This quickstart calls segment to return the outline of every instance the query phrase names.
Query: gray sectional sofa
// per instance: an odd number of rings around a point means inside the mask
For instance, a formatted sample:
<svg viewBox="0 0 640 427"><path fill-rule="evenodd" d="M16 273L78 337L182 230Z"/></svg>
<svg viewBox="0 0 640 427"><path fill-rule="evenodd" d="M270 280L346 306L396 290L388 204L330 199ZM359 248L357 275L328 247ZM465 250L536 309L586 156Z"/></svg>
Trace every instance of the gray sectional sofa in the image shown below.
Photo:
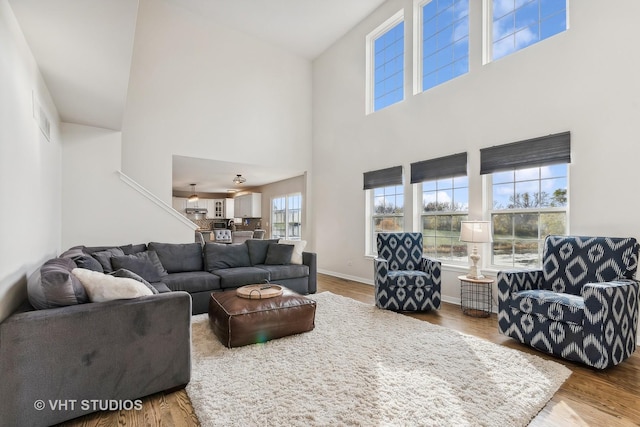
<svg viewBox="0 0 640 427"><path fill-rule="evenodd" d="M116 247L74 247L44 265L28 282L29 300L0 324L0 396L0 425L44 426L57 423L99 410L115 401L125 405L135 404L136 399L162 391L184 387L191 378L191 314L206 313L211 292L222 291L253 283L276 282L303 294L316 293L316 254L304 252L300 263L293 263L291 247L267 240L250 240L239 245L154 243ZM146 295L131 299L119 299L103 302L89 302L88 294L72 272L74 268L104 272L101 277L113 274L119 277L134 278L149 285Z"/></svg>

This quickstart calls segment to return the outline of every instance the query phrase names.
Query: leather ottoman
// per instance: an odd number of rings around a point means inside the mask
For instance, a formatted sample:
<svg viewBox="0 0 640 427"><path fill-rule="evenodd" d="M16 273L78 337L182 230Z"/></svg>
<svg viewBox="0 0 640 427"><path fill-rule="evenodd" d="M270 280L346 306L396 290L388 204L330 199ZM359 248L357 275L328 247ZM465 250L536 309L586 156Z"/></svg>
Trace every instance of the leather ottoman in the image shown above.
<svg viewBox="0 0 640 427"><path fill-rule="evenodd" d="M283 295L265 299L249 299L238 297L235 290L212 293L209 302L209 323L214 333L223 344L229 348L264 342L270 340L290 335L306 332L314 329L316 302L295 292L283 287Z"/></svg>

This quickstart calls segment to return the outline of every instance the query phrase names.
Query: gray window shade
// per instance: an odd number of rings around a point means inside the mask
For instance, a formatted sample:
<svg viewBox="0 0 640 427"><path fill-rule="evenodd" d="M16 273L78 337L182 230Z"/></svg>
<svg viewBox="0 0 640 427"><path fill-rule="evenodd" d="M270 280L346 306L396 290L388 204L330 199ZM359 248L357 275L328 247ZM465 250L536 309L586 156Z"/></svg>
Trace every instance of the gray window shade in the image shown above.
<svg viewBox="0 0 640 427"><path fill-rule="evenodd" d="M483 149L480 150L481 158L481 174L487 174L495 172L518 169L543 166L552 164L567 163L571 163L570 142L570 132L560 133L541 137Z"/></svg>
<svg viewBox="0 0 640 427"><path fill-rule="evenodd" d="M364 190L389 186L398 185L402 185L402 172L403 174L402 165L390 168L367 172L364 173Z"/></svg>
<svg viewBox="0 0 640 427"><path fill-rule="evenodd" d="M418 162L411 164L411 184L442 178L462 176L467 176L467 152Z"/></svg>

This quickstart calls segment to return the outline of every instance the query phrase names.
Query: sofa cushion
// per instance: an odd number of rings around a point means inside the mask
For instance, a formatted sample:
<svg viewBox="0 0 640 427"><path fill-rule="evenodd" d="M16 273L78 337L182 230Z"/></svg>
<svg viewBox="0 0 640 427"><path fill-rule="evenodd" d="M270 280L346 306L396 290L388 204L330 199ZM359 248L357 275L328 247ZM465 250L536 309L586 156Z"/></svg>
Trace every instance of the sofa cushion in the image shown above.
<svg viewBox="0 0 640 427"><path fill-rule="evenodd" d="M213 272L220 269L240 267L250 267L251 265L248 248L245 244L230 244L206 243L204 249L205 265L206 271Z"/></svg>
<svg viewBox="0 0 640 427"><path fill-rule="evenodd" d="M277 239L265 240L254 239L250 239L244 242L248 249L251 265L253 266L261 264L264 264L266 257L268 248L270 244L279 242Z"/></svg>
<svg viewBox="0 0 640 427"><path fill-rule="evenodd" d="M172 273L162 278L162 282L166 284L168 288L174 291L185 291L190 293L207 291L212 290L218 290L221 288L220 281L220 277L204 271L194 271L192 272L188 272Z"/></svg>
<svg viewBox="0 0 640 427"><path fill-rule="evenodd" d="M134 279L117 277L85 269L76 268L71 271L80 281L84 287L92 302L102 302L121 299L130 299L148 295L152 295L152 291L142 283Z"/></svg>
<svg viewBox="0 0 640 427"><path fill-rule="evenodd" d="M582 326L584 314L584 300L581 296L544 290L527 290L513 293L510 303L511 307L527 314L537 314L554 321L569 323Z"/></svg>
<svg viewBox="0 0 640 427"><path fill-rule="evenodd" d="M82 284L71 272L76 266L73 260L69 258L54 258L44 263L42 267L31 276L28 281L27 286L28 299L32 306L37 309L45 309L85 303L89 302L89 298Z"/></svg>
<svg viewBox="0 0 640 427"><path fill-rule="evenodd" d="M172 273L195 271L203 271L203 260L202 247L200 243L187 243L181 244L152 242L148 246L149 250L155 251L167 272Z"/></svg>
<svg viewBox="0 0 640 427"><path fill-rule="evenodd" d="M78 245L80 246L75 246L70 248L58 256L61 258L70 258L72 259L79 256L86 255L89 253L85 251L86 247L82 245Z"/></svg>
<svg viewBox="0 0 640 427"><path fill-rule="evenodd" d="M283 265L290 264L292 256L295 246L291 245L273 243L269 245L264 264L269 265Z"/></svg>
<svg viewBox="0 0 640 427"><path fill-rule="evenodd" d="M157 293L164 293L171 292L171 289L163 282L154 282L150 284L159 292Z"/></svg>
<svg viewBox="0 0 640 427"><path fill-rule="evenodd" d="M274 283L279 280L294 278L300 278L309 276L309 268L307 265L289 264L287 265L261 265L255 266L269 272L270 276L270 281Z"/></svg>
<svg viewBox="0 0 640 427"><path fill-rule="evenodd" d="M129 255L141 252L147 251L147 246L144 242L140 244L131 244L124 246L120 246L120 247L123 251L125 255Z"/></svg>
<svg viewBox="0 0 640 427"><path fill-rule="evenodd" d="M302 255L307 243L305 240L292 240L280 239L279 242L281 244L294 245L294 250L290 262L293 264L303 264L303 257Z"/></svg>
<svg viewBox="0 0 640 427"><path fill-rule="evenodd" d="M152 291L153 294L157 294L160 292L146 280L137 274L129 270L121 268L109 274L115 277L126 278L137 280L143 284ZM160 281L155 283L161 283Z"/></svg>
<svg viewBox="0 0 640 427"><path fill-rule="evenodd" d="M129 255L115 256L110 259L114 270L121 269L127 269L137 274L149 282L153 282L160 281L167 273L155 251L147 251Z"/></svg>
<svg viewBox="0 0 640 427"><path fill-rule="evenodd" d="M401 288L406 287L422 287L427 289L432 287L432 283L427 273L419 270L397 270L393 271L388 271L387 276L387 284L390 286L396 286Z"/></svg>
<svg viewBox="0 0 640 427"><path fill-rule="evenodd" d="M107 248L101 251L91 252L91 256L95 258L98 262L99 261L103 269L104 273L108 273L113 271L113 268L111 264L111 258L115 256L123 256L124 254L123 250L119 248L111 247L113 248Z"/></svg>
<svg viewBox="0 0 640 427"><path fill-rule="evenodd" d="M256 267L238 267L236 268L228 268L216 270L212 273L220 277L220 285L222 289L234 288L249 284L255 284L264 283L270 279L270 273L264 269Z"/></svg>

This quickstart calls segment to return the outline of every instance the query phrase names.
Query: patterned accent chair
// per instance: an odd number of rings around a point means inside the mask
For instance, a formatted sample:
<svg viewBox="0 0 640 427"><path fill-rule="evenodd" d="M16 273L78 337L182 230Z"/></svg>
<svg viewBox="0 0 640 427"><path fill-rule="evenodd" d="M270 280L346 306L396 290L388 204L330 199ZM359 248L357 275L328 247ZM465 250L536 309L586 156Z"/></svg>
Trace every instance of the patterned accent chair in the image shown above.
<svg viewBox="0 0 640 427"><path fill-rule="evenodd" d="M377 248L378 256L374 261L375 303L377 307L397 311L424 311L441 308L441 263L436 260L423 256L423 239L421 233L378 233L377 238Z"/></svg>
<svg viewBox="0 0 640 427"><path fill-rule="evenodd" d="M619 364L635 351L638 320L638 282L634 280L638 262L638 244L634 238L581 237L572 236L548 236L544 244L542 270L500 271L497 276L498 286L498 324L499 332L542 351L600 369Z"/></svg>

